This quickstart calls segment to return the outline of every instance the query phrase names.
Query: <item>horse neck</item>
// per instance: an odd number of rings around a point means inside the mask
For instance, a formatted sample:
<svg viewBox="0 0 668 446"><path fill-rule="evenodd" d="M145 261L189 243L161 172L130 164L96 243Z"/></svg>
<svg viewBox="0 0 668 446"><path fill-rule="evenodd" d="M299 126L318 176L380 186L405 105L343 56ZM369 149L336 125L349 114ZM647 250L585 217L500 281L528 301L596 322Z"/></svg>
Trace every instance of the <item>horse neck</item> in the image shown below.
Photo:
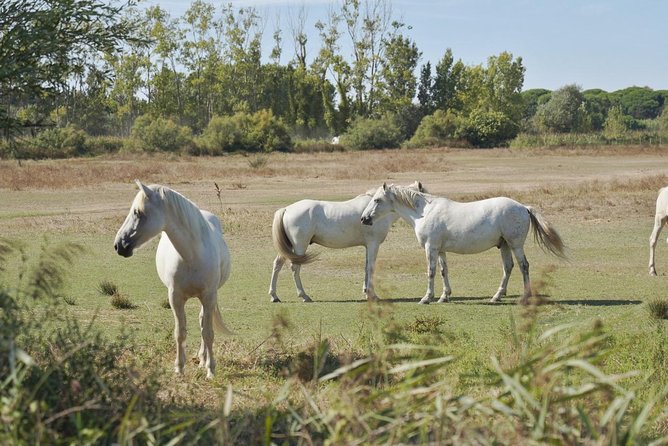
<svg viewBox="0 0 668 446"><path fill-rule="evenodd" d="M414 229L417 221L423 217L424 212L424 208L427 203L422 196L416 199L416 204L415 209L397 200L395 203L394 209L397 215L405 221Z"/></svg>
<svg viewBox="0 0 668 446"><path fill-rule="evenodd" d="M164 231L167 235L175 248L184 259L189 260L199 255L206 242L203 232L204 221L198 208L193 209L194 205L184 198L177 195L165 200L166 205L165 209L167 213Z"/></svg>

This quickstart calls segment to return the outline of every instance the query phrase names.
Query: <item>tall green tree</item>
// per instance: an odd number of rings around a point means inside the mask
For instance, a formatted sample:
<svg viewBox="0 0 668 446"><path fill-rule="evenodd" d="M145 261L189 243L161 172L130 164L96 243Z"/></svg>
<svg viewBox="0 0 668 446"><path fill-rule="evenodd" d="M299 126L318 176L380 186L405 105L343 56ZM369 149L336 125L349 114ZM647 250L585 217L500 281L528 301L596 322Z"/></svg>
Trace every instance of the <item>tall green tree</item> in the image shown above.
<svg viewBox="0 0 668 446"><path fill-rule="evenodd" d="M543 105L539 106L534 119L536 127L542 131L559 133L563 133L575 131L584 131L588 130L588 125L584 103L584 97L579 86L572 84L563 87L553 92L549 101Z"/></svg>
<svg viewBox="0 0 668 446"><path fill-rule="evenodd" d="M428 61L421 67L420 72L417 94L417 99L423 116L429 115L434 112L435 108L433 93L433 82L431 63Z"/></svg>
<svg viewBox="0 0 668 446"><path fill-rule="evenodd" d="M5 138L14 134L25 124L12 113L11 105L24 98L41 98L61 92L66 86L71 75L77 73L83 73L92 68L97 60L90 54L117 53L125 42L134 39L134 25L128 21L124 11L135 4L134 0L119 4L110 4L97 0L40 0L36 1L14 0L5 0L0 3L0 127Z"/></svg>
<svg viewBox="0 0 668 446"><path fill-rule="evenodd" d="M415 72L421 54L414 42L402 35L395 35L383 43L385 47L384 51L385 55L381 67L380 97L381 111L393 112L402 107L410 105L415 97L417 84Z"/></svg>

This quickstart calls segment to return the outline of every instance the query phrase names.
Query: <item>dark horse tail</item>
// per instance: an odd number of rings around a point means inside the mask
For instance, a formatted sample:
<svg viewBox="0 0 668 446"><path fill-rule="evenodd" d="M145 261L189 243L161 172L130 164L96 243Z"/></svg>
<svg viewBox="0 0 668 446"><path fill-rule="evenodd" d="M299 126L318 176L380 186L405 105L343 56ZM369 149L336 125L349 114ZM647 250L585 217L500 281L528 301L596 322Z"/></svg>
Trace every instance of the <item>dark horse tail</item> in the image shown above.
<svg viewBox="0 0 668 446"><path fill-rule="evenodd" d="M275 248L280 256L289 260L293 264L301 265L309 263L315 260L318 254L308 254L298 255L294 253L293 246L286 233L283 222L283 217L287 208L282 208L275 212L272 228L272 237Z"/></svg>
<svg viewBox="0 0 668 446"><path fill-rule="evenodd" d="M536 210L529 206L527 208L530 218L533 231L534 237L538 244L543 248L559 258L566 259L565 248L563 241L555 228L540 215Z"/></svg>

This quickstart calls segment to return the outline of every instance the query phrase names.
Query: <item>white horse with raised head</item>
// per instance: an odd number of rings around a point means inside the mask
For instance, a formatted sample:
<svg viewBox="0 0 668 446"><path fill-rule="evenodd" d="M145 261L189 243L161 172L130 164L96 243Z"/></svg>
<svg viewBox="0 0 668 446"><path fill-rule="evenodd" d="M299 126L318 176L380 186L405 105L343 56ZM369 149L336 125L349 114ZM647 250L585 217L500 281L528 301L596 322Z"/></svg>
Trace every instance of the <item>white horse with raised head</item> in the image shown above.
<svg viewBox="0 0 668 446"><path fill-rule="evenodd" d="M202 305L199 316L201 331L201 344L198 355L201 367L205 367L209 378L213 377L215 369L213 350L214 327L230 334L222 320L217 301L217 291L229 277L231 266L230 254L222 234L221 224L216 216L209 212L199 209L195 204L179 193L167 187L158 185L147 186L136 180L139 190L132 203L129 213L115 238L114 247L118 254L129 258L135 249L140 247L155 236L161 234L156 253L156 266L159 277L168 290L168 297L175 319L174 335L176 343L175 372L181 374L185 365L186 322L184 306L189 297L198 297Z"/></svg>
<svg viewBox="0 0 668 446"><path fill-rule="evenodd" d="M655 250L659 235L663 227L668 221L668 187L663 187L659 192L656 203L654 226L650 238L649 274L656 277L655 260Z"/></svg>
<svg viewBox="0 0 668 446"><path fill-rule="evenodd" d="M371 199L372 193L365 193L347 201L340 202L309 200L302 200L275 211L272 229L272 238L278 254L274 261L269 291L271 302L281 302L275 290L278 275L286 260L290 261L294 280L298 295L305 302L312 302L311 298L306 294L300 278L301 265L312 262L316 256L306 253L308 246L314 243L325 247L338 249L356 246L364 246L366 250L365 275L363 292L368 300L378 299L373 286L373 278L378 250L398 216L390 215L386 218L379 219L373 227L365 226L360 223L361 214ZM423 191L422 183L416 182L406 188Z"/></svg>
<svg viewBox="0 0 668 446"><path fill-rule="evenodd" d="M439 302L447 302L452 294L447 274L446 252L465 254L479 253L493 247L500 248L504 274L498 290L490 301L497 302L506 294L508 281L513 265L513 253L523 274L524 290L522 302L526 303L531 294L529 267L523 248L529 229L533 228L534 235L539 244L548 251L560 257L564 257L564 245L557 231L532 208L519 203L509 198L501 197L466 203L457 202L399 186L383 184L376 192L361 216L362 224L371 225L391 214L399 214L414 230L419 242L425 249L428 267L428 290L419 303L427 304L434 298L434 277L438 260L443 283L443 292Z"/></svg>

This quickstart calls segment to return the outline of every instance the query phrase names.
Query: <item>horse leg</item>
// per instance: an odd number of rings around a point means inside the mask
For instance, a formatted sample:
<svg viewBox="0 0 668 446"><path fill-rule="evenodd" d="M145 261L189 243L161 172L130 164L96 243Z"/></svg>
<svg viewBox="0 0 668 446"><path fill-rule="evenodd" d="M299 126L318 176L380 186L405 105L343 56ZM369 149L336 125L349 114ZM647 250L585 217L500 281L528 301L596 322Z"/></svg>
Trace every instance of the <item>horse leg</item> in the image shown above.
<svg viewBox="0 0 668 446"><path fill-rule="evenodd" d="M272 303L281 302L276 292L276 286L278 275L282 268L286 260L280 255L274 260L272 274L270 284L269 293Z"/></svg>
<svg viewBox="0 0 668 446"><path fill-rule="evenodd" d="M441 296L438 302L441 303L445 302L449 302L452 293L448 277L448 272L446 260L446 256L445 252L439 253L439 259L440 271L443 283L443 291Z"/></svg>
<svg viewBox="0 0 668 446"><path fill-rule="evenodd" d="M172 309L175 321L174 335L176 346L175 373L182 374L185 365L186 329L186 319L184 307L185 303L185 300L181 294L170 288L168 294L169 302Z"/></svg>
<svg viewBox="0 0 668 446"><path fill-rule="evenodd" d="M201 311L201 335L202 343L200 347L202 355L199 360L204 360L204 366L207 371L207 378L211 379L214 377L215 367L215 361L213 353L213 341L214 337L213 324L213 305L216 305L216 300L217 294L215 291L212 293L208 293L201 298L201 302L202 306Z"/></svg>
<svg viewBox="0 0 668 446"><path fill-rule="evenodd" d="M507 291L507 287L510 275L514 266L512 255L509 245L503 240L499 247L500 248L503 266L503 277L501 282L499 288L494 296L492 297L491 302L498 302L502 297L506 295Z"/></svg>
<svg viewBox="0 0 668 446"><path fill-rule="evenodd" d="M205 366L207 358L207 351L205 347L205 343L203 337L202 337L198 354L199 363L199 367L202 368ZM199 320L201 331L204 326L204 306L202 306L199 313Z"/></svg>
<svg viewBox="0 0 668 446"><path fill-rule="evenodd" d="M650 246L649 269L649 274L656 277L655 260L655 250L659 235L666 220L665 218L663 219L658 216L656 216L653 230L650 237Z"/></svg>
<svg viewBox="0 0 668 446"><path fill-rule="evenodd" d="M428 280L428 284L427 291L424 297L420 300L419 304L429 304L434 296L434 281L438 251L428 245L425 248L426 255L428 268L427 272Z"/></svg>
<svg viewBox="0 0 668 446"><path fill-rule="evenodd" d="M379 245L375 243L371 243L366 246L365 279L363 291L366 296L367 300L377 300L379 299L375 292L373 284L373 278L375 271L375 264L379 247Z"/></svg>
<svg viewBox="0 0 668 446"><path fill-rule="evenodd" d="M522 300L521 299L522 304L527 304L532 292L529 274L529 263L526 257L522 246L521 247L513 248L513 252L521 270L523 277L524 290Z"/></svg>
<svg viewBox="0 0 668 446"><path fill-rule="evenodd" d="M293 278L298 292L298 297L302 298L304 303L305 302L309 303L313 301L305 292L301 281L300 274L301 265L297 264L292 264L291 269L293 274Z"/></svg>

